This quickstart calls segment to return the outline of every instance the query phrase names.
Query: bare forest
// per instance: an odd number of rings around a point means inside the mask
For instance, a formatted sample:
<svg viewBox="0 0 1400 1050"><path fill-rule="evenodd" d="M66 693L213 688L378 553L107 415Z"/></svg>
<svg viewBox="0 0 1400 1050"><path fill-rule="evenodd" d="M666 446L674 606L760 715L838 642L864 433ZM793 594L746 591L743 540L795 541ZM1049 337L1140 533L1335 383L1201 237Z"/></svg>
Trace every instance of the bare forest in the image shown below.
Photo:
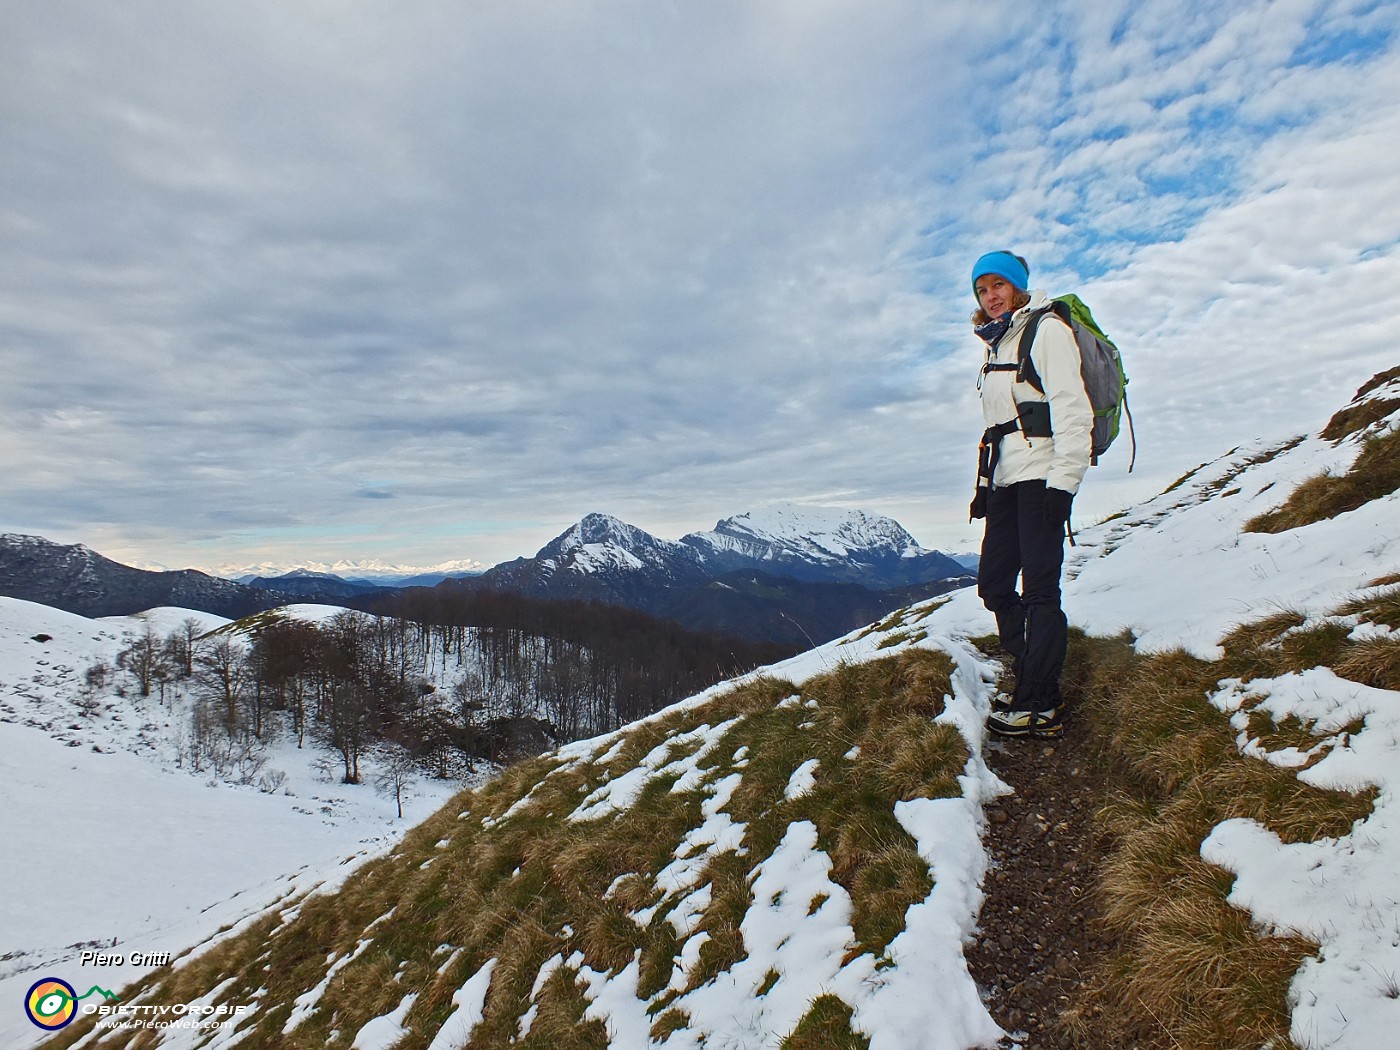
<svg viewBox="0 0 1400 1050"><path fill-rule="evenodd" d="M508 763L566 742L609 731L736 674L789 654L783 647L693 631L637 612L597 603L546 601L499 593L464 594L427 590L404 592L370 612L345 610L315 622L274 610L205 634L192 619L162 638L149 626L118 655L115 668L102 663L87 669L85 694L90 702L111 689L183 704L190 720L180 745L180 763L272 791L260 754L271 737L291 733L298 746L322 749L341 780L360 783L362 757L371 749L394 745L422 774L449 779L471 772L477 762Z"/></svg>

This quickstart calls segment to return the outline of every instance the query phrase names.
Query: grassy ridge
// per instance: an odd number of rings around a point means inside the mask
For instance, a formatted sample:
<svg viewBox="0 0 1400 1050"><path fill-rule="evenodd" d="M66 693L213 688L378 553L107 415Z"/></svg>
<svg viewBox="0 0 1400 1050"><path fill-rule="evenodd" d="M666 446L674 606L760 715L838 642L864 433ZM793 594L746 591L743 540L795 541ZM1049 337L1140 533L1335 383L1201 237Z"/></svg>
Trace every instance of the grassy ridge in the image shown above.
<svg viewBox="0 0 1400 1050"><path fill-rule="evenodd" d="M359 870L338 893L296 901L176 969L166 967L122 994L126 1003L185 1004L218 989L214 1002L257 1004L239 1047L295 1048L348 1047L361 1027L417 994L405 1016L406 1049L426 1047L455 1008L453 997L471 975L496 959L474 1047L606 1047L602 1023L587 1019L582 968L614 975L635 965L638 996L648 1002L656 1039L692 1021L673 1003L746 957L740 924L753 902L753 875L796 821L810 821L852 908L849 959L867 953L878 960L904 926L905 912L931 889L929 869L892 813L900 799L956 796L968 753L955 728L933 722L950 690L951 660L940 652L912 650L869 663L838 667L801 687L770 678L741 686L710 701L630 727L604 752L575 751L524 762L481 790L463 794L408 835L394 853ZM865 1045L849 1028L850 1007L818 999L789 1036L789 1047ZM694 838L718 808L743 827L742 847ZM158 1045L153 1032L116 1031L83 1045L138 1048ZM670 919L688 908L687 936L705 935L684 973L675 973L684 942ZM814 758L817 764L806 793L792 790L794 772ZM608 809L606 792L642 780L621 808ZM88 1024L79 1021L51 1044L68 1047L85 1035ZM567 820L586 801L597 819ZM754 994L764 995L781 976L774 974Z"/></svg>

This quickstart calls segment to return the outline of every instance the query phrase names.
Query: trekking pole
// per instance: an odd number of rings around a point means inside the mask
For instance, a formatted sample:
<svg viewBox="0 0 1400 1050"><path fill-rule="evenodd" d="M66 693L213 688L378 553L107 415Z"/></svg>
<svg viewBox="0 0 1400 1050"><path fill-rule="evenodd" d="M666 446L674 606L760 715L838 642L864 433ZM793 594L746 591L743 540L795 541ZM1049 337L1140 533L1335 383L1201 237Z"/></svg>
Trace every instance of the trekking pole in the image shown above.
<svg viewBox="0 0 1400 1050"><path fill-rule="evenodd" d="M1074 535L1068 519L1066 519L1065 526L1066 534L1071 547L1076 547L1077 545L1075 542Z"/></svg>

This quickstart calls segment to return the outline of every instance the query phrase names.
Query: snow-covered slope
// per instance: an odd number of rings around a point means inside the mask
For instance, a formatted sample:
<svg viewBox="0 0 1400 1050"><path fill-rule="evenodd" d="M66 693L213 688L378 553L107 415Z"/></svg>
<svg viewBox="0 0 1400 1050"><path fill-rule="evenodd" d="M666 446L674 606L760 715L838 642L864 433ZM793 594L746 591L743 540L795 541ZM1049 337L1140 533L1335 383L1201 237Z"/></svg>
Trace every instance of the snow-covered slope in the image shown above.
<svg viewBox="0 0 1400 1050"><path fill-rule="evenodd" d="M93 620L17 599L0 598L0 853L0 1001L18 1005L33 982L52 973L116 987L153 968L149 965L79 966L82 950L99 950L109 955L178 953L228 927L235 930L274 903L315 890L328 893L368 859L389 849L407 829L437 808L459 785L421 780L399 821L394 803L370 787L374 758L367 758L366 784L347 786L317 769L319 754L285 738L268 748L267 771L284 777L273 792L226 783L180 768L185 708L174 698L98 695L89 703L84 671L100 662L114 665L117 653L148 627L162 638L190 619L207 631L230 622L207 614L163 607L135 617ZM0 1011L0 1046L28 1046L43 1034L17 1008ZM342 611L308 606L289 611L310 620Z"/></svg>
<svg viewBox="0 0 1400 1050"><path fill-rule="evenodd" d="M994 629L973 593L965 591L900 612L877 625L692 698L613 734L569 746L447 806L333 898L269 913L256 938L230 942L202 968L185 961L135 993L138 1005L235 1002L248 1010L202 1046L321 1045L334 1038L366 1050L500 1046L577 1029L620 1050L772 1047L799 1031L810 1045L835 1045L859 1032L874 1050L959 1050L1006 1045L967 972L962 946L975 929L987 862L980 843L983 803L1006 789L983 763L983 722L998 670L970 641ZM1183 647L1210 658L1231 626L1286 608L1364 640L1392 640L1397 624L1344 609L1358 596L1373 600L1400 586L1400 492L1392 491L1274 534L1244 528L1324 470L1339 478L1400 426L1400 379L1377 382L1354 405L1361 423L1339 435L1258 440L1194 471L1169 491L1113 520L1081 531L1067 562L1066 602L1072 621L1100 634L1132 630L1140 652ZM1294 1039L1301 1047L1364 1050L1390 1045L1400 1020L1396 869L1400 868L1400 694L1313 668L1272 679L1222 681L1210 701L1239 733L1240 751L1318 784L1375 792L1370 813L1339 838L1287 845L1253 821L1226 821L1200 847L1208 860L1238 874L1231 900L1270 930L1301 932L1323 948L1297 972L1292 993ZM1271 750L1250 734L1249 706L1306 726L1318 746ZM188 1032L154 1032L154 1046L193 1046Z"/></svg>
<svg viewBox="0 0 1400 1050"><path fill-rule="evenodd" d="M37 536L0 534L0 595L33 601L89 616L117 615L162 606L205 609L222 615L242 616L277 605L279 596L195 571L151 572L114 562L81 545L62 545Z"/></svg>

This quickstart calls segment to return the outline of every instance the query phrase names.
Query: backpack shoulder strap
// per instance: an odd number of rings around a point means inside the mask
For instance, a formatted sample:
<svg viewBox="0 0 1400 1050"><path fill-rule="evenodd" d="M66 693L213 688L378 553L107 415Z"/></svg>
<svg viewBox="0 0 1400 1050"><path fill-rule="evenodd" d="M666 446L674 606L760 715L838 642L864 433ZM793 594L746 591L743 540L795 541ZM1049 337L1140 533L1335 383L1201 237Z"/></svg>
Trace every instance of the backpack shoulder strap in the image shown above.
<svg viewBox="0 0 1400 1050"><path fill-rule="evenodd" d="M1043 384L1033 363L1030 352L1041 321L1048 313L1053 313L1069 324L1068 308L1057 301L1052 301L1046 306L1035 311L1030 314L1019 338L1017 353L1017 381L1028 383L1039 393L1044 393Z"/></svg>

